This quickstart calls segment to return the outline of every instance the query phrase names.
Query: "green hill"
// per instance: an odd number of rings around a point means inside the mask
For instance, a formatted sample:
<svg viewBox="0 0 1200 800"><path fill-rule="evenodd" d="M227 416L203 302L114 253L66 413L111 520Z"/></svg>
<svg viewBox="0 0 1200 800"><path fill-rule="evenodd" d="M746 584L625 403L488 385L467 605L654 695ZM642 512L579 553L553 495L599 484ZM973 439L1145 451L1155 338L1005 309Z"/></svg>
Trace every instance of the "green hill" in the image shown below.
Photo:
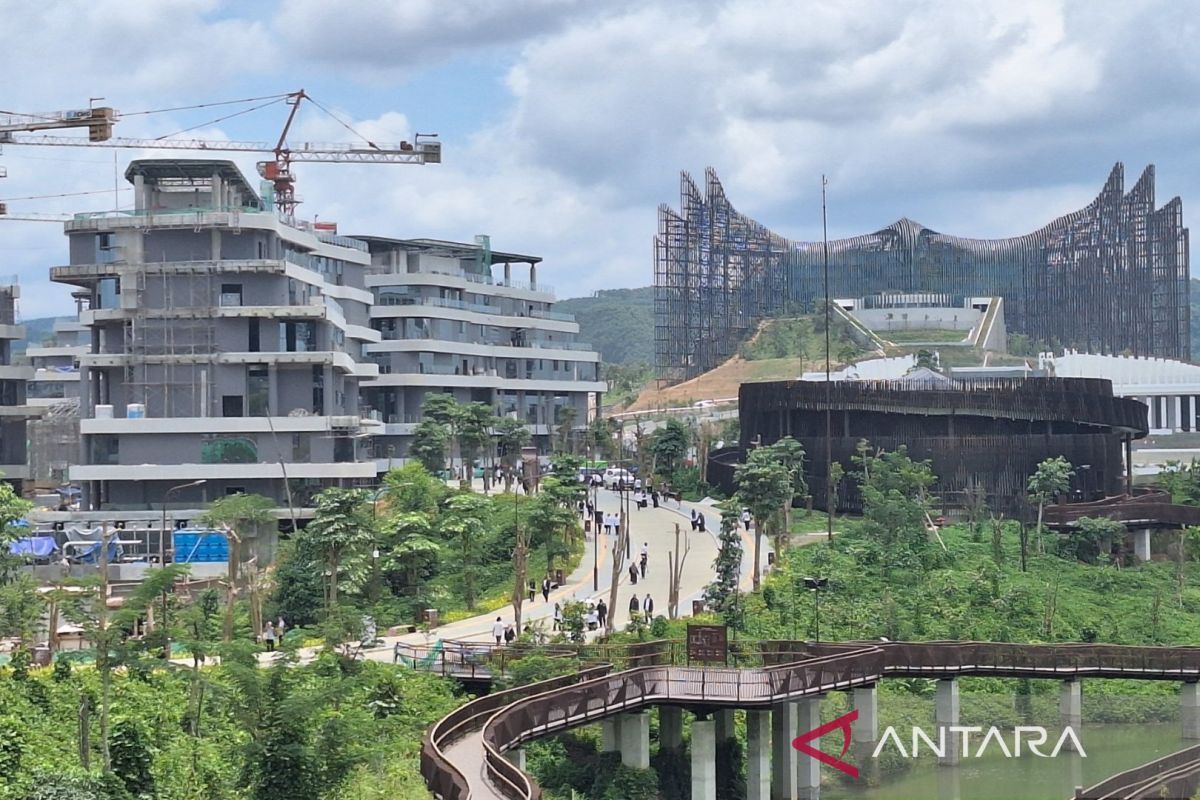
<svg viewBox="0 0 1200 800"><path fill-rule="evenodd" d="M53 324L60 319L67 319L67 317L42 317L40 318L26 319L21 322L26 328L26 334L25 339L16 343L14 348L15 352L24 352L26 346L30 344L38 346L53 336Z"/></svg>
<svg viewBox="0 0 1200 800"><path fill-rule="evenodd" d="M570 298L556 303L555 310L574 314L580 326L580 340L594 344L605 363L615 364L654 363L654 287L642 288L602 290L589 297Z"/></svg>

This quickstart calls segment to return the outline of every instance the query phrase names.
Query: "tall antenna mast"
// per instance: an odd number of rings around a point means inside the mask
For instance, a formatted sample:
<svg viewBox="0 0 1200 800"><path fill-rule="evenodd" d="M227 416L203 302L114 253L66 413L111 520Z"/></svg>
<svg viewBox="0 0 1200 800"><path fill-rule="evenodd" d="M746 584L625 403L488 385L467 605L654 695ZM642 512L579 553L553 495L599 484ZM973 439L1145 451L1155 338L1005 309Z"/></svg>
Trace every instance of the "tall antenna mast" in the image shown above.
<svg viewBox="0 0 1200 800"><path fill-rule="evenodd" d="M823 173L822 178L823 271L825 343L825 411L826 485L827 539L832 539L833 506L835 495L835 489L832 484L832 434L831 411L831 337L830 333L831 317L829 285L829 259L826 196L827 178Z"/></svg>

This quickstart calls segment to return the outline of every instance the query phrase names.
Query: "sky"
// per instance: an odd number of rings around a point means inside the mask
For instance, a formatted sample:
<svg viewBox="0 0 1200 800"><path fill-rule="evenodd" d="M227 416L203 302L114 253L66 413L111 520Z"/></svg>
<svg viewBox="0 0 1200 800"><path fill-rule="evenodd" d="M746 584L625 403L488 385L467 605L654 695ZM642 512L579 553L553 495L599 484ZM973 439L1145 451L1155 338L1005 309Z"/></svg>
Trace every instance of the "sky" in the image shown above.
<svg viewBox="0 0 1200 800"><path fill-rule="evenodd" d="M1091 201L1116 162L1124 162L1128 187L1151 162L1156 165L1158 204L1181 195L1187 222L1193 197L1200 203L1200 60L1195 57L1200 11L1194 3L1150 0L928 0L637 0L289 0L285 3L208 0L62 0L41 4L0 0L5 46L0 52L0 113L85 108L91 97L124 113L114 135L152 138L195 127L187 136L264 141L276 139L288 109L279 103L231 119L217 119L254 104L144 114L136 113L305 90L349 127L311 106L302 109L291 142L359 141L393 142L436 131L443 144L443 164L427 166L298 164L299 216L338 221L341 232L468 241L488 233L495 249L541 255L539 282L553 284L560 298L652 283L657 205L678 206L679 172L715 168L736 208L791 239L821 238L821 175L827 175L830 238L873 232L906 215L939 232L988 239L1024 234ZM68 213L130 206L131 192L112 190L129 160L149 151L7 146L0 153L0 197L10 212ZM48 267L67 263L66 240L58 223L0 221L0 276L17 275L22 285L21 315L29 318L70 312L69 290L48 281ZM233 158L254 181L256 156ZM21 198L77 192L101 193L44 199Z"/></svg>

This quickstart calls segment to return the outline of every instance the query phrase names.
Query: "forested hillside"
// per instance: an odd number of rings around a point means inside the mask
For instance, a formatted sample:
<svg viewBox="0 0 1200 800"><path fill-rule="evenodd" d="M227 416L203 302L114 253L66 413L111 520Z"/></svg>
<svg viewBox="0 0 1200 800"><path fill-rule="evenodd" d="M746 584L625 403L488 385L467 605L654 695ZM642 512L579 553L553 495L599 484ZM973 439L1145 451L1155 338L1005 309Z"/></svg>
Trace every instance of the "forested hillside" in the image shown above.
<svg viewBox="0 0 1200 800"><path fill-rule="evenodd" d="M596 346L606 364L654 363L654 287L642 288L602 290L589 297L572 298L558 302L555 307L559 311L574 314L581 328L580 339Z"/></svg>

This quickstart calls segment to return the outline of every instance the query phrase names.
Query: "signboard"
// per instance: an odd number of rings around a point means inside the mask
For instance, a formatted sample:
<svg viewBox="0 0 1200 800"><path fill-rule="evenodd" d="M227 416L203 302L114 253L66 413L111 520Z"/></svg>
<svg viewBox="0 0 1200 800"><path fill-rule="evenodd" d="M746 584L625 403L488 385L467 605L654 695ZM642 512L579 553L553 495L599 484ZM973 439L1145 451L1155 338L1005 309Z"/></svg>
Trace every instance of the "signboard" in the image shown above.
<svg viewBox="0 0 1200 800"><path fill-rule="evenodd" d="M687 649L689 661L727 663L727 627L722 625L696 625L688 624L687 629Z"/></svg>

